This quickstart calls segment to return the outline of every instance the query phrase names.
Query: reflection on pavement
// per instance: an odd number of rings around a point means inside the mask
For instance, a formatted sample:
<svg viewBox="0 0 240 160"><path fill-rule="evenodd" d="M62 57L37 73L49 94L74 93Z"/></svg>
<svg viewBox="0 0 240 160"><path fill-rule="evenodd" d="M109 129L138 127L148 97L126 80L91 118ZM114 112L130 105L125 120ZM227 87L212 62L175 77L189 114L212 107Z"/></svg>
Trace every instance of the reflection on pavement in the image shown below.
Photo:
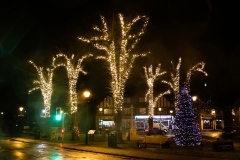
<svg viewBox="0 0 240 160"><path fill-rule="evenodd" d="M202 136L205 136L213 138L218 138L222 135L222 131L221 130L217 131L209 130L205 130L203 131L202 132Z"/></svg>

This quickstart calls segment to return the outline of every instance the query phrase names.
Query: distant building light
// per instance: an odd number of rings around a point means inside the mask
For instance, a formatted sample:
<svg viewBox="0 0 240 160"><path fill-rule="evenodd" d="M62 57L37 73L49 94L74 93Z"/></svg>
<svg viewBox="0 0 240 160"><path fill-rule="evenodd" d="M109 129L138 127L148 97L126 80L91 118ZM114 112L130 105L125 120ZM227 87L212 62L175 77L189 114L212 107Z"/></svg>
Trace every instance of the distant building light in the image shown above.
<svg viewBox="0 0 240 160"><path fill-rule="evenodd" d="M192 99L194 101L198 100L197 99L197 96L193 96Z"/></svg>

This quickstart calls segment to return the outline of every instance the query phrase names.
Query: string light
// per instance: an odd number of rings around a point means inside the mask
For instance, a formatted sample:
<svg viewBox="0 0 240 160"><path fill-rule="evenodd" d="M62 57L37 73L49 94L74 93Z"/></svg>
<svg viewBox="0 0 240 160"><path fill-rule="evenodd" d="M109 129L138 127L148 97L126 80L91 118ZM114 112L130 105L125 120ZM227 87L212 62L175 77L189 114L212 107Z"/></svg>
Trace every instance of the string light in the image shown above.
<svg viewBox="0 0 240 160"><path fill-rule="evenodd" d="M49 69L48 67L46 70L46 76L44 73L44 69L42 67L38 67L34 62L30 61L29 61L36 69L38 73L39 77L39 80L36 80L32 83L37 84L37 87L34 88L28 91L29 95L32 91L39 89L40 89L42 94L44 103L45 113L44 117L50 117L50 116L51 98L53 90L52 81L54 68ZM53 59L53 64L55 60L56 59Z"/></svg>
<svg viewBox="0 0 240 160"><path fill-rule="evenodd" d="M60 53L56 55L56 58L54 58L54 62L53 65L55 68L60 66L64 66L66 68L69 81L69 92L71 108L71 114L75 112L77 112L77 97L76 86L79 74L81 71L83 74L87 74L83 69L81 66L82 63L85 58L93 56L91 55L93 54L89 54L84 56L80 59L78 59L77 64L76 66L74 63L74 56L73 54L71 58L68 58L65 54L61 53ZM63 62L59 62L58 64L55 63L55 59L59 58L62 57L67 61Z"/></svg>
<svg viewBox="0 0 240 160"><path fill-rule="evenodd" d="M179 93L179 86L180 74L181 58L180 56L176 69L174 68L174 70L171 74L171 82L165 81L163 80L162 82L167 84L170 85L171 89L172 88L174 96L174 102L175 110L177 110L177 100ZM174 67L174 65L172 61L171 62L172 66Z"/></svg>
<svg viewBox="0 0 240 160"><path fill-rule="evenodd" d="M149 18L145 16L138 16L128 23L125 23L124 18L122 14L118 14L119 19L120 23L121 31L118 35L120 35L119 40L117 42L112 31L108 29L107 24L104 17L100 16L102 24L102 28L97 27L93 27L94 30L101 33L103 35L89 38L78 37L81 41L93 44L95 48L106 51L106 56L98 56L97 59L102 59L108 62L109 65L108 70L110 71L112 78L110 84L111 89L113 96L114 105L117 110L121 110L124 102L124 89L126 81L129 77L134 62L136 58L142 56L146 56L147 53L139 54L131 54L137 43L139 42L141 35L143 35L148 24ZM140 20L143 20L143 25L140 30L137 34L130 32L134 24Z"/></svg>
<svg viewBox="0 0 240 160"><path fill-rule="evenodd" d="M148 107L149 113L149 118L153 118L154 112L154 107L156 106L157 100L161 97L166 94L170 94L170 90L169 90L165 92L160 94L154 99L153 92L154 80L155 82L156 78L166 73L166 71L162 72L160 72L160 67L161 67L160 63L156 69L155 74L153 74L153 69L151 64L148 69L145 67L143 67L145 72L145 76L147 81L148 87L148 92L146 94L145 99L146 103L148 100L149 105L149 109Z"/></svg>
<svg viewBox="0 0 240 160"><path fill-rule="evenodd" d="M205 63L203 62L199 62L201 63L198 63L190 69L189 70L187 73L186 82L189 92L190 92L190 81L191 75L194 74L192 73L196 71L201 72L206 76L208 76L208 74L203 70L205 65Z"/></svg>

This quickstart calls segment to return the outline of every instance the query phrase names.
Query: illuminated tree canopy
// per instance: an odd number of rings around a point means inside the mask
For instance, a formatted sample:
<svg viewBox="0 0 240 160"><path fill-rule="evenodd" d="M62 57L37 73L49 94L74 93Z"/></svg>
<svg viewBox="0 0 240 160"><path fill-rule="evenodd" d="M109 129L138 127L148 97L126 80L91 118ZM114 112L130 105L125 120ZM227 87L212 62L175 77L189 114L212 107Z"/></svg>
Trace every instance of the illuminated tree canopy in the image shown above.
<svg viewBox="0 0 240 160"><path fill-rule="evenodd" d="M181 59L180 57L176 68L174 68L173 72L171 74L171 80L170 82L168 81L163 80L162 82L167 84L171 87L174 92L173 92L175 101L174 99L175 110L177 111L177 98L179 94L179 93L180 73ZM188 70L190 71L187 72L186 83L189 91L190 93L190 83L191 75L196 71L204 73L205 76L207 76L207 73L203 70L205 65L205 63L203 62L199 62L201 63L198 63ZM172 66L174 66L173 62L171 62Z"/></svg>
<svg viewBox="0 0 240 160"><path fill-rule="evenodd" d="M151 64L149 68L144 67L145 75L147 82L148 88L148 92L146 94L145 99L146 103L148 100L149 106L149 117L152 118L153 118L154 112L154 107L156 106L157 100L161 97L166 94L170 94L170 90L169 90L165 92L160 94L154 99L153 90L154 83L157 78L162 75L166 73L166 71L162 72L160 72L160 67L161 67L160 63L156 69L155 74L153 74L153 69Z"/></svg>
<svg viewBox="0 0 240 160"><path fill-rule="evenodd" d="M81 65L84 59L88 57L93 56L91 54L83 56L82 58L77 60L77 64L74 63L74 56L73 54L71 58L68 58L65 54L61 53L56 55L56 57L55 59L54 57L54 62L56 62L56 59L63 57L65 60L66 61L62 62L59 63L53 63L54 68L61 66L67 67L66 68L69 81L69 89L71 109L71 114L77 111L77 95L76 86L79 74L81 71L83 74L87 74L83 69Z"/></svg>
<svg viewBox="0 0 240 160"><path fill-rule="evenodd" d="M53 90L53 86L52 81L54 68L49 69L48 67L45 71L43 67L38 67L34 62L30 61L29 61L35 68L37 71L39 78L39 79L34 81L33 83L38 85L30 90L29 89L29 94L33 91L39 89L40 89L43 97L45 112L45 117L50 117L50 116L51 98ZM54 63L55 59L53 59L53 63Z"/></svg>
<svg viewBox="0 0 240 160"><path fill-rule="evenodd" d="M134 62L137 57L146 55L146 53L141 54L137 54L134 50L136 45L139 41L141 36L143 35L148 24L148 16L137 16L129 22L125 18L122 14L118 14L120 28L119 32L116 31L119 27L113 28L115 27L108 27L104 16L100 16L102 24L102 27L92 27L98 34L98 36L93 36L89 38L79 37L79 40L89 43L92 43L95 48L105 51L106 55L104 56L98 56L97 59L102 59L106 61L109 65L108 69L112 77L110 84L110 86L113 96L114 103L114 107L118 110L122 110L122 106L124 101L124 90L125 84L130 74ZM132 29L135 24L141 20L143 24L136 33L133 33Z"/></svg>

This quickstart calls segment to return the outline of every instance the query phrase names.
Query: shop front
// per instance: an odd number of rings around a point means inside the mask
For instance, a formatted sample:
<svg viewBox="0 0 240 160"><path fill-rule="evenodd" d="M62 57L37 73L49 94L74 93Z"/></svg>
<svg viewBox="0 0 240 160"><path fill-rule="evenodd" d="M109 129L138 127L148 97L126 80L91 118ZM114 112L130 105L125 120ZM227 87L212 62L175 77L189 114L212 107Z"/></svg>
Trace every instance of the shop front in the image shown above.
<svg viewBox="0 0 240 160"><path fill-rule="evenodd" d="M136 129L147 129L148 125L148 120L149 116L147 115L136 115L134 121L134 125ZM156 123L161 123L166 126L168 127L172 124L173 120L173 116L169 115L156 115L154 116L153 117L153 122Z"/></svg>

